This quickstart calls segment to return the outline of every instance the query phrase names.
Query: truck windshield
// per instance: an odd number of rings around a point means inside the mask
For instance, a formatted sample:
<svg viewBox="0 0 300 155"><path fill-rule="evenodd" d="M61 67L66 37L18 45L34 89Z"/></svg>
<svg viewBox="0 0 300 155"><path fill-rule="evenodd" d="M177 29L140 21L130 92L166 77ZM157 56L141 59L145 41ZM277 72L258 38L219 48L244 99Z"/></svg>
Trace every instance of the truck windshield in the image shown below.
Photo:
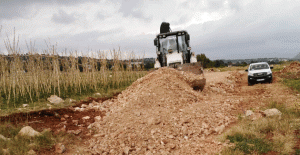
<svg viewBox="0 0 300 155"><path fill-rule="evenodd" d="M256 65L251 65L250 70L256 70L265 69L269 69L269 66L266 64L254 64Z"/></svg>
<svg viewBox="0 0 300 155"><path fill-rule="evenodd" d="M161 38L160 41L160 51L165 54L167 54L167 51L171 49L173 50L173 52L177 51L176 36L169 36L165 38Z"/></svg>

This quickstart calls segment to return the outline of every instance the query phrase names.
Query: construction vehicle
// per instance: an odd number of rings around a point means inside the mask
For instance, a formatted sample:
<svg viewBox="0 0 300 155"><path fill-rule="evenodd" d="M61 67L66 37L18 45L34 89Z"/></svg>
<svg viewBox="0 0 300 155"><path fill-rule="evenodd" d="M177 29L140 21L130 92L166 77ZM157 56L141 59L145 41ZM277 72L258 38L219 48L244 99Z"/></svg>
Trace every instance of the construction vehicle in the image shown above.
<svg viewBox="0 0 300 155"><path fill-rule="evenodd" d="M201 74L202 72L201 68L201 64L197 62L196 56L194 52L191 52L191 47L189 46L190 36L187 31L184 30L171 32L170 25L171 24L164 22L161 25L160 30L160 34L156 35L156 37L154 40L154 44L156 47L156 52L157 56L154 67L156 68L165 67L170 67L177 68L180 70L190 70L194 73L197 74Z"/></svg>
<svg viewBox="0 0 300 155"><path fill-rule="evenodd" d="M165 22L162 22L160 29L160 34L156 35L156 37L154 40L154 45L156 46L156 50L157 58L156 58L154 67L156 68L165 67L170 67L175 68L182 71L188 71L198 75L201 74L203 77L203 79L199 80L193 82L192 87L193 85L194 89L199 89L203 90L206 80L203 73L203 69L200 63L197 63L197 61L196 56L194 52L191 52L191 47L189 46L190 36L187 31L184 30L172 32L170 28L170 24Z"/></svg>

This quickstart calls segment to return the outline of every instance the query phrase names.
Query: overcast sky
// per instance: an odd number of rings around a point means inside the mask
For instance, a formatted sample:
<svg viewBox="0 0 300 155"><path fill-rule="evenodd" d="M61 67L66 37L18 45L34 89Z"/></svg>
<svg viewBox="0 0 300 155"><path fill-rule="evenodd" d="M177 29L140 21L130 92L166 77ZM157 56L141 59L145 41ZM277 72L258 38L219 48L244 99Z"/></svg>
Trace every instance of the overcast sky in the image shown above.
<svg viewBox="0 0 300 155"><path fill-rule="evenodd" d="M14 27L20 41L19 46L22 52L27 53L26 42L35 41L35 48L41 51L47 48L46 43L57 44L57 51L62 52L65 48L69 51L73 51L77 50L85 54L89 51L106 50L116 49L120 47L122 52L126 53L133 51L137 56L156 57L156 49L153 43L154 38L159 32L161 21L169 22L173 31L180 30L187 30L191 36L190 45L196 54L203 53L211 59L238 59L276 57L292 58L300 52L300 1L296 0L163 0L138 0L134 1L124 0L24 0L0 0L0 25L2 25L2 30L0 34L0 53L6 53L7 51L4 44L4 40L8 38L12 39Z"/></svg>

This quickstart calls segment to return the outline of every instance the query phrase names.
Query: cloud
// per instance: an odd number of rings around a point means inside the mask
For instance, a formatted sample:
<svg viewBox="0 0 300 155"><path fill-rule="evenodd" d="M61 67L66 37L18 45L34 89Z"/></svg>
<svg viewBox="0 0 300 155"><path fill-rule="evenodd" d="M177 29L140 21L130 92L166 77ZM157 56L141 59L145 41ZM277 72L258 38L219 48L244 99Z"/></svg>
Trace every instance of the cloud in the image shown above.
<svg viewBox="0 0 300 155"><path fill-rule="evenodd" d="M127 17L131 16L135 18L142 19L149 22L152 20L152 17L148 17L144 16L143 11L141 9L142 5L143 7L143 2L141 1L121 1L121 5L119 11L120 12L124 15L123 16L127 18Z"/></svg>
<svg viewBox="0 0 300 155"><path fill-rule="evenodd" d="M1 0L0 3L0 21L4 19L9 20L20 18L26 18L34 16L39 9L40 8L44 6L50 6L54 7L59 6L75 6L80 4L89 3L87 2L94 3L101 1L99 0L50 0Z"/></svg>
<svg viewBox="0 0 300 155"><path fill-rule="evenodd" d="M73 23L76 19L74 16L74 13L70 14L68 14L64 11L63 10L59 10L59 12L54 14L53 13L52 20L54 22L60 24L69 24Z"/></svg>

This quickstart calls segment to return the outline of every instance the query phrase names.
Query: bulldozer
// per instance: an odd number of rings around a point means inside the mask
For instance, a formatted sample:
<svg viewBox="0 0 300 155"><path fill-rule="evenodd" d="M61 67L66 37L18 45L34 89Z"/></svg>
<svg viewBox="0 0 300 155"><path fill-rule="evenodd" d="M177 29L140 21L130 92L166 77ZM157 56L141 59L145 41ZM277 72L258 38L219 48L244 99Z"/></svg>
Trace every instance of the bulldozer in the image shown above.
<svg viewBox="0 0 300 155"><path fill-rule="evenodd" d="M203 89L206 81L204 77L203 70L202 66L201 64L197 62L196 56L194 52L191 52L191 47L189 46L190 36L188 32L184 30L178 31L172 31L170 27L170 24L166 22L162 22L161 26L160 27L160 32L156 37L154 40L154 46L156 46L156 50L157 58L156 57L154 68L166 67L170 67L175 68L178 70L191 72L198 75L200 74L203 76L203 80L201 81L195 81L196 85L198 85L199 89Z"/></svg>

